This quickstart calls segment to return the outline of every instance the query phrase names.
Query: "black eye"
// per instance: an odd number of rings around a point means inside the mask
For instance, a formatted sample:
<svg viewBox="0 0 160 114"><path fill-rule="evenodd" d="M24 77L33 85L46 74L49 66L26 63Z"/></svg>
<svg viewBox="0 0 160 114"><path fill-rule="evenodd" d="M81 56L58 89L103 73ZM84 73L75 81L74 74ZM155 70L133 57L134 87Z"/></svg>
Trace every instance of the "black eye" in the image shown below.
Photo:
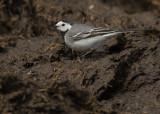
<svg viewBox="0 0 160 114"><path fill-rule="evenodd" d="M65 26L65 24L62 24L62 26Z"/></svg>

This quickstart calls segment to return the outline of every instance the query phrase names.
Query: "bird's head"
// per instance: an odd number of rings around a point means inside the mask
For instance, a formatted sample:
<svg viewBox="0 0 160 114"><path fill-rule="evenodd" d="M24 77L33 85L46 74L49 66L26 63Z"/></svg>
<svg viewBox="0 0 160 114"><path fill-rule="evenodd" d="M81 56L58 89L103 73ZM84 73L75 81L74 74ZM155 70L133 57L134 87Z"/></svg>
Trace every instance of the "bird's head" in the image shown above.
<svg viewBox="0 0 160 114"><path fill-rule="evenodd" d="M62 32L66 32L71 29L72 25L72 23L61 21L59 21L55 26L57 30L61 31Z"/></svg>

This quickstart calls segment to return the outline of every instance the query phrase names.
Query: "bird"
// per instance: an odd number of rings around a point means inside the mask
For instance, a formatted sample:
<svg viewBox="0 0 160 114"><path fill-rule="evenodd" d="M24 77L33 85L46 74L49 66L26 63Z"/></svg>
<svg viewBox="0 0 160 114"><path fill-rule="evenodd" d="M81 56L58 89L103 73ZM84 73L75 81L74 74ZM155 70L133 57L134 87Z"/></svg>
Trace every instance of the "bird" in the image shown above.
<svg viewBox="0 0 160 114"><path fill-rule="evenodd" d="M58 30L59 30L62 36L62 38L67 46L72 49L78 52L84 52L86 53L82 56L85 56L94 51L100 47L102 47L105 41L109 38L111 38L118 35L122 33L130 32L134 32L137 30L124 30L120 31L114 30L108 30L104 28L100 27L95 27L90 25L74 23L70 22L63 21L59 21L53 26Z"/></svg>

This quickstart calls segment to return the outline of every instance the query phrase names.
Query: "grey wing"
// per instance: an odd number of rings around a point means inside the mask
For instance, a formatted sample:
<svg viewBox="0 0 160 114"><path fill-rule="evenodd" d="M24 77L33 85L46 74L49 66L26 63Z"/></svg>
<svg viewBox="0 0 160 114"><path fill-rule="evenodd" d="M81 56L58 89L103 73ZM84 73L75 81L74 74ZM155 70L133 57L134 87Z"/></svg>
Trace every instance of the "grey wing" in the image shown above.
<svg viewBox="0 0 160 114"><path fill-rule="evenodd" d="M100 27L96 28L92 28L88 30L84 30L75 34L74 34L71 36L69 36L73 38L71 39L78 40L88 38L97 36L102 35L104 35L119 32L117 31L104 29Z"/></svg>

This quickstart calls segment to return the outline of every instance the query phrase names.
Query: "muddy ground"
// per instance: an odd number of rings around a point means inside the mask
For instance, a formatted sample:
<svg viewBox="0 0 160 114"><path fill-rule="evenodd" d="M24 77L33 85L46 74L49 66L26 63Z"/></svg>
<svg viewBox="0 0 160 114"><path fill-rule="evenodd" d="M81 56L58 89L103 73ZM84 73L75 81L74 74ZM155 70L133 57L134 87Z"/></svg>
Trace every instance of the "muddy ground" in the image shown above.
<svg viewBox="0 0 160 114"><path fill-rule="evenodd" d="M160 29L160 0L93 0L88 0L87 4L85 0L1 0L0 3L0 114L21 113L74 113L145 113L149 113L156 114L160 113ZM106 41L103 47L84 59L84 60L79 59L80 53L72 52L64 43L58 31L48 29L48 26L61 20L67 20L73 22L90 24L96 26L101 26L105 28L118 30L135 28L145 31L139 31L134 33L122 34L115 38L110 39Z"/></svg>

